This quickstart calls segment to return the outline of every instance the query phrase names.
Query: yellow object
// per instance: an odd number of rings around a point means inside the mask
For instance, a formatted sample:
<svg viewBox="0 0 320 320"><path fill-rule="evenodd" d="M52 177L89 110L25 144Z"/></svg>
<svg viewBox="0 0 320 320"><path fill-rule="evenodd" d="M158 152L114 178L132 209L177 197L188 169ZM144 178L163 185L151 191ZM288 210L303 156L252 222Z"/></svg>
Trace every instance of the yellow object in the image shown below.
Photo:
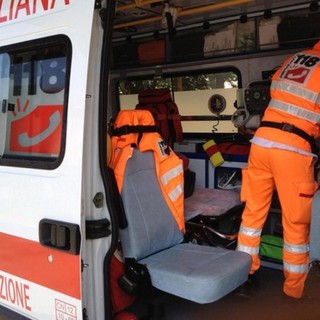
<svg viewBox="0 0 320 320"><path fill-rule="evenodd" d="M210 160L214 167L216 167L222 165L224 162L222 155L219 150L218 147L214 141L215 140L210 140L203 144L203 148L207 154Z"/></svg>

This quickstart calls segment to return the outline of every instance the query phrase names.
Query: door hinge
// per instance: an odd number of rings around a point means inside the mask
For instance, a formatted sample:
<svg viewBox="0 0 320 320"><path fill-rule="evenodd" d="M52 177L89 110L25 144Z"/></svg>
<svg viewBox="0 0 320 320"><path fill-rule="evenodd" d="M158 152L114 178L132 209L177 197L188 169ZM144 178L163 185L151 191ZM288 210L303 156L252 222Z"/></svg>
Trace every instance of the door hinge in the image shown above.
<svg viewBox="0 0 320 320"><path fill-rule="evenodd" d="M99 220L87 220L86 223L86 239L97 239L105 237L108 237L111 233L110 225L111 226L109 219L101 219Z"/></svg>

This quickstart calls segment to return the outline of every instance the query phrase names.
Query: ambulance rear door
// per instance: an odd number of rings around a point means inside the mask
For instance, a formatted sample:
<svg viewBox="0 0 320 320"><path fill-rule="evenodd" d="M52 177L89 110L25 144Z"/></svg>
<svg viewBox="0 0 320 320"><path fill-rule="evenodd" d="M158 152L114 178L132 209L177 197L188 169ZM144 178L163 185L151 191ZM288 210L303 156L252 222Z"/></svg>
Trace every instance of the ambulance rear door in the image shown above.
<svg viewBox="0 0 320 320"><path fill-rule="evenodd" d="M88 63L95 1L56 0L24 1L2 0L0 4L0 201L0 309L33 319L81 320L83 316L81 273L82 266L81 248L84 241L81 213L84 120Z"/></svg>

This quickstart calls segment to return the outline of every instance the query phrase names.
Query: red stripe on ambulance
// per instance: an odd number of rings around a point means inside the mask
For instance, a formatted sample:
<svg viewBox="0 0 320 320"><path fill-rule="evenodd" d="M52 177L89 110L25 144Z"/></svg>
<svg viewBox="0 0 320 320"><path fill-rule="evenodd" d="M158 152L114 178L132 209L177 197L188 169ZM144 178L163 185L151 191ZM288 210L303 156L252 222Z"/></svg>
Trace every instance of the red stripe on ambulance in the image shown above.
<svg viewBox="0 0 320 320"><path fill-rule="evenodd" d="M44 247L40 243L6 234L0 232L0 270L17 277L53 290L80 300L80 278L81 276L79 266L81 265L80 260L80 255L73 255ZM3 277L0 280L0 299L13 303L16 299L27 308L29 299L28 292L28 286L12 279Z"/></svg>

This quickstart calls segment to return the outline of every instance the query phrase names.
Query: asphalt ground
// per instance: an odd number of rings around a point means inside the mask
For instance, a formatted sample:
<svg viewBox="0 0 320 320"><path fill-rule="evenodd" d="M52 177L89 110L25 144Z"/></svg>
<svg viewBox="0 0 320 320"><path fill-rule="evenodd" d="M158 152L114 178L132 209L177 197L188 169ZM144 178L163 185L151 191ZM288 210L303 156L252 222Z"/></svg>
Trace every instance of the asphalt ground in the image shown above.
<svg viewBox="0 0 320 320"><path fill-rule="evenodd" d="M288 298L282 293L283 279L283 275L282 271L269 268L263 267L257 272L252 286L233 292L216 302L209 304L201 305L172 296L168 295L165 299L165 320L252 320L320 320L320 270L319 266L313 266L309 272L306 283L304 295L300 300ZM5 311L0 308L0 320L18 320L3 313ZM100 319L89 319L92 320L102 320Z"/></svg>

